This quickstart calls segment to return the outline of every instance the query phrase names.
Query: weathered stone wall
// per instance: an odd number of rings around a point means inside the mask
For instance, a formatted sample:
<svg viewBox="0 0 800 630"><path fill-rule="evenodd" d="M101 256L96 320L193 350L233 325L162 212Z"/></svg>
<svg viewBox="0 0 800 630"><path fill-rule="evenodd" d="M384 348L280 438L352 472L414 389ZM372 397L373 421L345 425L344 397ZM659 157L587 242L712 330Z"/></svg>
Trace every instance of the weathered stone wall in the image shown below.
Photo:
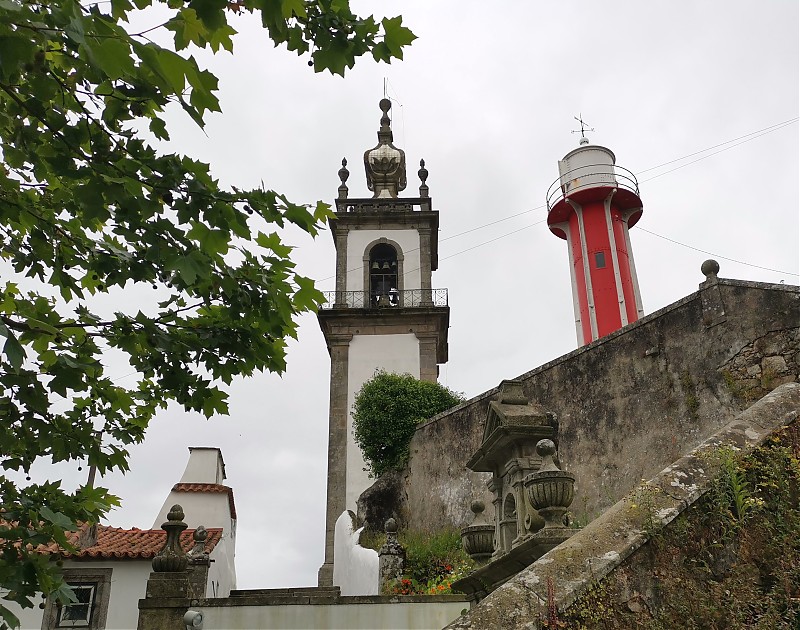
<svg viewBox="0 0 800 630"><path fill-rule="evenodd" d="M529 399L556 413L559 421L559 452L562 468L575 474L577 481L572 511L577 521L586 523L646 479L699 444L764 393L782 383L798 380L800 288L712 278L701 285L699 291L610 335L518 377ZM463 465L480 445L488 403L497 392L495 388L421 425L410 443L411 458L399 489L400 501L393 513L405 527L431 530L468 524L470 502L475 498L492 500L485 486L486 474L469 472Z"/></svg>
<svg viewBox="0 0 800 630"><path fill-rule="evenodd" d="M800 415L800 383L784 384L747 409L685 456L672 463L566 541L540 558L492 592L476 606L447 627L451 630L493 630L497 628L524 628L536 630L545 626L539 622L547 616L550 604L563 614L580 598L587 596L592 588L604 578L619 589L622 602L630 612L647 610L648 591L656 589L663 566L654 567L649 558L652 549L648 545L651 535L675 524L677 516L699 506L698 502L711 486L721 467L720 449L733 448L742 455L750 452L783 427L796 426ZM620 623L603 622L601 627L652 627L629 619ZM586 623L587 627L600 627L601 624ZM593 605L585 601L584 609ZM754 597L760 592L756 585Z"/></svg>

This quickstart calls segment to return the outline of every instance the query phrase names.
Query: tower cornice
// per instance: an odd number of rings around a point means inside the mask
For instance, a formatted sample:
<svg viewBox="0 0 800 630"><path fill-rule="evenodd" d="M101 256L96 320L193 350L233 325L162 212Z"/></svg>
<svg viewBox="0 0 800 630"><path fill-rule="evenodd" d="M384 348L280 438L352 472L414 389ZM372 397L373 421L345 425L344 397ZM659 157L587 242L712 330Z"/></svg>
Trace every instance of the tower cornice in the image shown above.
<svg viewBox="0 0 800 630"><path fill-rule="evenodd" d="M319 324L328 345L334 340L346 339L355 335L376 335L412 333L419 336L436 335L436 363L446 363L448 359L448 339L450 307L422 306L420 307L398 307L381 309L359 308L337 308L320 310L317 314Z"/></svg>

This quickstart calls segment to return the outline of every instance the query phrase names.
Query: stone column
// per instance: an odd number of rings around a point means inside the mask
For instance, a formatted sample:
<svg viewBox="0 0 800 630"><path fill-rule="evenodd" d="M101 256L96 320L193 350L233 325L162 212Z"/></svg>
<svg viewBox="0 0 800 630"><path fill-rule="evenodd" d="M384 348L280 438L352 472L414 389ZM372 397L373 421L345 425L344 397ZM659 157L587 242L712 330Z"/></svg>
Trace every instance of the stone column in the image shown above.
<svg viewBox="0 0 800 630"><path fill-rule="evenodd" d="M318 586L333 586L334 538L336 521L346 507L346 484L348 400L348 368L349 344L353 335L330 335L328 339L331 361L330 400L328 460L325 549L325 557L324 562L318 573Z"/></svg>
<svg viewBox="0 0 800 630"><path fill-rule="evenodd" d="M431 284L432 280L432 276L431 261L432 257L431 250L431 227L419 227L418 230L420 241L420 277L422 293L420 306L432 306Z"/></svg>
<svg viewBox="0 0 800 630"><path fill-rule="evenodd" d="M204 526L199 525L193 534L194 547L188 554L188 576L190 588L190 596L194 599L200 599L205 597L210 565L210 559L209 555L205 550L205 544L208 537L208 533Z"/></svg>
<svg viewBox="0 0 800 630"><path fill-rule="evenodd" d="M335 242L336 254L336 297L334 306L344 308L348 306L345 293L347 290L347 252L348 230L337 225Z"/></svg>
<svg viewBox="0 0 800 630"><path fill-rule="evenodd" d="M419 378L425 381L436 382L438 378L437 353L438 334L435 332L417 332L416 336L419 342L420 373Z"/></svg>
<svg viewBox="0 0 800 630"><path fill-rule="evenodd" d="M496 557L505 554L502 542L502 535L500 527L502 519L502 480L494 473L493 478L486 483L487 487L493 495L492 503L494 507L495 514L494 525L495 523L494 550L492 557Z"/></svg>
<svg viewBox="0 0 800 630"><path fill-rule="evenodd" d="M698 286L700 291L703 313L703 321L706 328L709 328L721 323L725 322L727 318L719 287L719 281L717 274L720 268L718 263L714 260L709 259L703 262L701 268L701 272L706 276L706 280Z"/></svg>

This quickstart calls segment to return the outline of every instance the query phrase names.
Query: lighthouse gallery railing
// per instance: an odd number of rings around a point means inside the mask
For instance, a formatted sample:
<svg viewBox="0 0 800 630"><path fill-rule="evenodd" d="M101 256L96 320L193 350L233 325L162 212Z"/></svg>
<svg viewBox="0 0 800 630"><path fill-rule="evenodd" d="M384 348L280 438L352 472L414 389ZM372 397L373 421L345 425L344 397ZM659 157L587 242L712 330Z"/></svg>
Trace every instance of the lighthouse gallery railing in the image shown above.
<svg viewBox="0 0 800 630"><path fill-rule="evenodd" d="M555 204L578 191L590 188L604 187L619 188L625 189L639 195L638 183L634 174L629 170L617 165L601 164L582 165L561 174L548 189L546 198L548 211L552 209Z"/></svg>

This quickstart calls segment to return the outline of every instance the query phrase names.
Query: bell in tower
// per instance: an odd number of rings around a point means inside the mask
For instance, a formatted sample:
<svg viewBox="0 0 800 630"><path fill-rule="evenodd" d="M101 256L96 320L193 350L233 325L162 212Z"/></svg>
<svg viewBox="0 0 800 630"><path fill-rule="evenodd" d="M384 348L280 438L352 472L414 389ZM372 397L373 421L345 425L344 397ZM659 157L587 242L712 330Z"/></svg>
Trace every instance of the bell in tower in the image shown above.
<svg viewBox="0 0 800 630"><path fill-rule="evenodd" d="M347 160L342 161L335 216L328 221L336 250L336 290L325 294L327 300L318 313L319 324L325 337L331 360L325 561L319 572L319 585L334 586L334 553L335 523L345 510L356 511L357 497L371 485L360 449L354 440L350 411L359 388L379 369L396 373L409 373L423 380L437 381L438 365L447 362L449 315L447 290L432 288L432 273L438 266L438 211L433 210L427 184L428 171L421 160L419 197L397 197L407 186L405 153L393 145L389 99L381 99L379 106L382 113L377 146L364 152L366 183L372 197L349 198Z"/></svg>

